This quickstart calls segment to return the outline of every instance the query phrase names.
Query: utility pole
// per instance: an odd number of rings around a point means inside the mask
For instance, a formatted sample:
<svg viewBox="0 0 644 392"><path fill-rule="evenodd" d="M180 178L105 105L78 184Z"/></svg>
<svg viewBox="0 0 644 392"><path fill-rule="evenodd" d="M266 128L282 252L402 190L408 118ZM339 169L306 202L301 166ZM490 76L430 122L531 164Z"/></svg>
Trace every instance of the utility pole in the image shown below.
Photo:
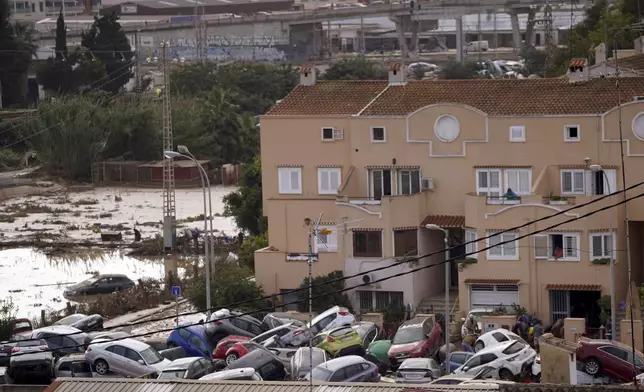
<svg viewBox="0 0 644 392"><path fill-rule="evenodd" d="M173 250L176 244L176 221L174 167L172 158L167 158L163 152L164 159L163 164L163 232L164 246L165 250ZM169 42L163 42L162 66L163 80L164 85L162 93L163 111L163 151L174 151L172 125L170 89L169 63L167 53Z"/></svg>
<svg viewBox="0 0 644 392"><path fill-rule="evenodd" d="M312 227L310 218L305 218L305 224L309 227L308 242L308 302L309 312L308 316L309 324L309 328L312 324L312 265L314 257L318 255L313 253L313 241L317 241L317 236L320 224L323 214L321 213ZM313 358L312 343L314 336L309 332L309 362L312 368ZM313 392L313 377L309 377L309 392Z"/></svg>
<svg viewBox="0 0 644 392"><path fill-rule="evenodd" d="M477 41L479 41L479 50L478 48L479 56L479 63L483 62L482 61L482 51L480 47L482 40L483 42L483 37L481 27L481 11L479 8L479 11L477 15L478 16L478 20L477 31L478 29Z"/></svg>
<svg viewBox="0 0 644 392"><path fill-rule="evenodd" d="M136 47L135 48L136 63L135 64L135 75L136 81L135 90L136 96L140 98L140 96L142 85L141 65L140 50L140 38L139 34L140 30L137 30L134 34L134 39Z"/></svg>

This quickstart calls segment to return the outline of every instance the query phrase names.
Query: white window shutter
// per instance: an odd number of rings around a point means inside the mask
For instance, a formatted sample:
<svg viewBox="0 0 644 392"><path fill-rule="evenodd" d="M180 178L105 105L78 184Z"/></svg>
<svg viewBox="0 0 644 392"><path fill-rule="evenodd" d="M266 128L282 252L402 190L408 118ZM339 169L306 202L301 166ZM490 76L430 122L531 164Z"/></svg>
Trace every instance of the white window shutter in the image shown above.
<svg viewBox="0 0 644 392"><path fill-rule="evenodd" d="M562 193L567 192L571 192L573 191L572 178L572 172L568 171L563 171L562 173L561 171L562 181Z"/></svg>
<svg viewBox="0 0 644 392"><path fill-rule="evenodd" d="M300 175L299 170L295 169L291 169L290 172L290 190L294 192L297 191L301 190L300 183Z"/></svg>
<svg viewBox="0 0 644 392"><path fill-rule="evenodd" d="M604 238L604 236L599 235L596 235L592 236L592 247L591 252L592 252L591 256L594 258L599 258L603 257L604 253L604 249L603 247L605 243Z"/></svg>
<svg viewBox="0 0 644 392"><path fill-rule="evenodd" d="M338 239L337 234L337 228L335 227L329 227L329 230L331 230L331 233L327 235L327 243L328 251L337 251L337 243Z"/></svg>
<svg viewBox="0 0 644 392"><path fill-rule="evenodd" d="M507 170L505 171L506 177L506 184L505 189L501 190L504 192L508 190L508 188L512 189L513 192L518 193L519 191L519 182L518 178L519 174L517 170Z"/></svg>
<svg viewBox="0 0 644 392"><path fill-rule="evenodd" d="M329 177L330 173L326 170L322 169L319 174L320 176L320 191L323 192L329 192L330 189L329 184L330 184Z"/></svg>
<svg viewBox="0 0 644 392"><path fill-rule="evenodd" d="M279 191L282 192L287 192L290 190L289 173L288 169L282 168L281 167L278 171L279 183Z"/></svg>
<svg viewBox="0 0 644 392"><path fill-rule="evenodd" d="M329 172L329 191L337 192L338 189L340 184L340 171L334 169Z"/></svg>
<svg viewBox="0 0 644 392"><path fill-rule="evenodd" d="M500 188L501 184L500 183L500 171L496 170L489 171L490 175L490 188Z"/></svg>
<svg viewBox="0 0 644 392"><path fill-rule="evenodd" d="M614 169L605 169L604 172L608 181L604 185L604 194L608 194L613 193L617 191L617 184L616 186L617 178L617 171Z"/></svg>
<svg viewBox="0 0 644 392"><path fill-rule="evenodd" d="M568 235L563 237L565 242L564 244L565 250L564 257L569 257L574 258L578 257L578 253L577 238L576 236L572 236Z"/></svg>
<svg viewBox="0 0 644 392"><path fill-rule="evenodd" d="M591 171L585 171L584 180L585 194L587 195L591 195L595 194L595 190L594 188L596 185L594 180L593 182L593 177L596 174Z"/></svg>
<svg viewBox="0 0 644 392"><path fill-rule="evenodd" d="M489 185L488 178L488 172L486 171L481 170L479 171L478 172L478 179L479 183L478 184L479 188L488 188L488 183Z"/></svg>
<svg viewBox="0 0 644 392"><path fill-rule="evenodd" d="M584 193L584 185L585 179L584 172L582 171L576 171L574 172L573 173L573 192L578 193Z"/></svg>
<svg viewBox="0 0 644 392"><path fill-rule="evenodd" d="M517 193L524 194L530 194L531 192L530 175L530 170L520 170L518 174L518 189Z"/></svg>
<svg viewBox="0 0 644 392"><path fill-rule="evenodd" d="M534 243L534 255L535 259L548 259L548 235L533 235Z"/></svg>

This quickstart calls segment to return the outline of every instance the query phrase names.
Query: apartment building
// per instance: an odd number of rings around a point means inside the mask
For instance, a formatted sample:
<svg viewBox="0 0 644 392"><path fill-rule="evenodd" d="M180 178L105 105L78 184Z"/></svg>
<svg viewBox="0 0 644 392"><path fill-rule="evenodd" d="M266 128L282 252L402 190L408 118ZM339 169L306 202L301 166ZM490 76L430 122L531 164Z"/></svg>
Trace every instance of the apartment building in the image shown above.
<svg viewBox="0 0 644 392"><path fill-rule="evenodd" d="M610 257L615 256L615 283L617 300L626 299L627 269L625 209L621 206L586 215L623 199L621 194L569 211L565 211L622 189L624 173L628 187L644 179L644 103L636 98L644 94L644 78L626 78L620 81L618 94L614 79L590 79L585 60L574 60L567 79L501 79L418 81L406 80L400 64L390 66L388 81L316 81L312 68L302 68L300 85L261 119L261 147L264 214L268 217L270 246L255 253L256 279L269 294L297 288L307 275L307 240L311 225L322 212L321 228L328 229L314 241L313 275L339 270L350 276L381 267L392 267L346 280L347 287L364 284L350 293L356 310L380 309L393 302L418 304L422 299L444 292L446 272L451 272L450 288L458 289L460 309L508 307L516 303L539 315L545 322L567 316L598 318L597 299L610 293ZM643 280L644 204L640 198L628 203L633 282L639 283ZM407 263L407 258L444 250L445 232L453 263L430 267L447 257L442 252ZM425 266L421 271L385 280L378 280ZM629 197L642 193L640 186L626 192ZM620 132L626 172L622 172ZM499 232L522 225L526 226L503 233ZM557 217L539 220L561 211ZM523 238L539 229L546 231Z"/></svg>

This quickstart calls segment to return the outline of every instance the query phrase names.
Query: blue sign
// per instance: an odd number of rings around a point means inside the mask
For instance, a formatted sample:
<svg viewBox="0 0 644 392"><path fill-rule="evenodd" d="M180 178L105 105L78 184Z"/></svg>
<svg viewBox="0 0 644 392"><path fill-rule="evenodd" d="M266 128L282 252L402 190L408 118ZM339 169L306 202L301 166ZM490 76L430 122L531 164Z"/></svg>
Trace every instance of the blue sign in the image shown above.
<svg viewBox="0 0 644 392"><path fill-rule="evenodd" d="M181 295L181 287L179 286L172 286L172 295L176 297L180 297Z"/></svg>

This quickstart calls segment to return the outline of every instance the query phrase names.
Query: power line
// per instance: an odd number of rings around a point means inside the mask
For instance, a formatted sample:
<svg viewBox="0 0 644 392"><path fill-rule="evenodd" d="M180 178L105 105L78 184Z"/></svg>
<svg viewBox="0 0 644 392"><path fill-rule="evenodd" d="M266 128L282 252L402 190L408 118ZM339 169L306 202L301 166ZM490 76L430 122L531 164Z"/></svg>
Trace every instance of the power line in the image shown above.
<svg viewBox="0 0 644 392"><path fill-rule="evenodd" d="M355 289L359 287L367 286L384 281L414 273L425 269L439 266L459 259L463 256L470 256L506 244L544 232L549 231L559 226L589 217L603 211L625 204L630 201L644 197L644 193L639 194L625 199L618 202L567 220L536 231L519 236L511 240L502 241L494 245L487 246L482 249L467 253L465 255L449 258L440 262L402 272L372 281L348 287L343 289L325 293L286 303L280 306L296 304L322 297ZM273 311L277 307L273 306L257 310L242 313L238 315L231 315L207 321L182 325L178 328L185 328L207 324L227 319L231 319L255 314ZM175 331L176 327L164 328L120 338L106 339L99 343L107 343L127 339L144 337L158 333ZM70 346L59 347L58 349L77 348L90 345L81 344ZM31 339L13 340L4 343L16 343L22 341L37 341L43 339ZM68 336L80 334L85 332L77 332L73 333L56 335L59 336ZM494 236L501 235L498 231Z"/></svg>
<svg viewBox="0 0 644 392"><path fill-rule="evenodd" d="M315 298L372 284L443 264L460 259L466 256L473 255L501 245L517 241L523 238L544 232L565 224L573 222L626 203L637 198L644 197L644 192L632 197L587 213L550 226L515 238L511 240L503 241L491 246L487 246L482 249L456 256L437 263L421 267L366 283L312 297ZM531 221L519 226L496 232L491 235L453 247L404 260L402 262L416 261L463 246L492 238L508 232L515 232L519 229L559 215L565 214L572 210L586 206L604 199L644 185L644 181L627 188L591 201L557 213ZM309 289L308 285L306 287L289 291L226 305L221 308L233 308L240 305L251 303L301 291ZM389 266L381 267L346 277L340 278L316 285L310 287L318 287L345 280L378 271L394 267L400 265L396 263ZM109 327L108 330L132 326L170 319L176 317L177 315ZM272 310L276 307L272 307L243 314L248 315ZM146 336L154 333L172 331L173 329L150 331L140 336ZM309 297L307 298L282 304L282 306L308 301ZM206 310L181 313L179 316L193 315ZM68 334L62 334L58 336L70 336L80 334L84 332L76 332ZM200 325L200 322L183 326Z"/></svg>

